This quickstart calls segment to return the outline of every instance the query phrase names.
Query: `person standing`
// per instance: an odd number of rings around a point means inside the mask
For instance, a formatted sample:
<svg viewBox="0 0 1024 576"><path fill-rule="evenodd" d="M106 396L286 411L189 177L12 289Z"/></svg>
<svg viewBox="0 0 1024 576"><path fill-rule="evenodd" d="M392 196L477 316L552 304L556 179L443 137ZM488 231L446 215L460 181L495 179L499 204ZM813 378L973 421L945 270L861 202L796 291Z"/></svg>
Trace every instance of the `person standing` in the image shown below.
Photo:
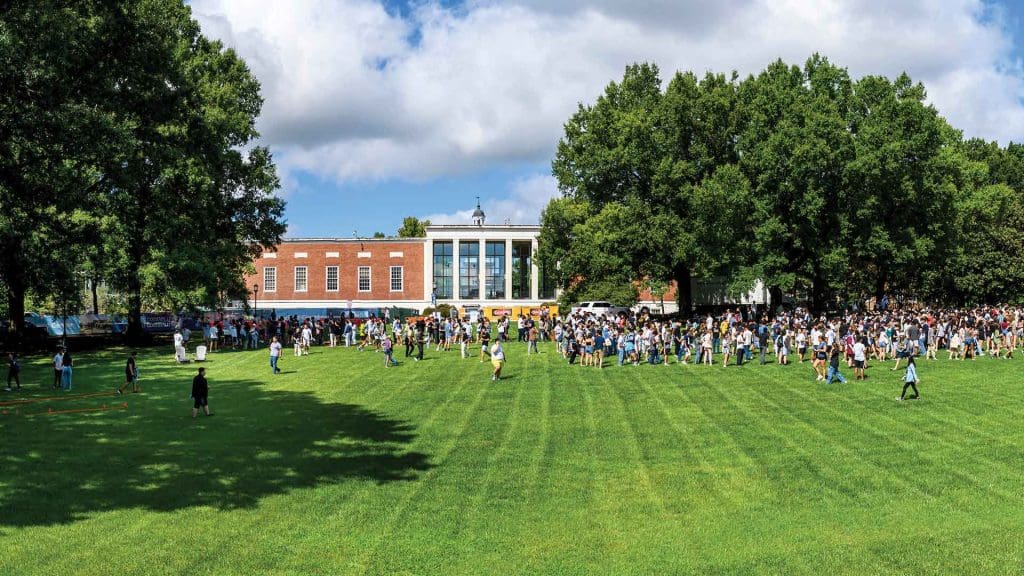
<svg viewBox="0 0 1024 576"><path fill-rule="evenodd" d="M127 360L125 368L125 383L117 389L117 394L121 395L130 385L134 394L140 391L138 379L137 356L138 352L133 350Z"/></svg>
<svg viewBox="0 0 1024 576"><path fill-rule="evenodd" d="M826 384L831 384L834 377L836 379L841 383L847 383L846 379L842 375L839 370L840 358L840 350L841 344L838 341L829 347L829 366L826 379Z"/></svg>
<svg viewBox="0 0 1024 576"><path fill-rule="evenodd" d="M904 385L900 397L895 399L899 401L903 401L908 388L913 388L914 394L911 399L919 399L919 392L916 385L920 382L916 372L916 366L913 354L912 355L908 358L908 362L904 378Z"/></svg>
<svg viewBox="0 0 1024 576"><path fill-rule="evenodd" d="M73 370L72 370L74 361L70 353L65 351L63 355L63 359L62 364L63 364L61 382L62 390L69 391L72 389L72 380Z"/></svg>
<svg viewBox="0 0 1024 576"><path fill-rule="evenodd" d="M498 381L501 377L501 373L505 360L500 337L491 348L491 360L493 368L492 381Z"/></svg>
<svg viewBox="0 0 1024 576"><path fill-rule="evenodd" d="M54 373L53 385L51 386L55 389L60 388L63 374L64 350L62 346L57 346L57 352L52 361Z"/></svg>
<svg viewBox="0 0 1024 576"><path fill-rule="evenodd" d="M385 361L385 369L397 364L393 358L393 343L390 336L385 333L383 337L382 345Z"/></svg>
<svg viewBox="0 0 1024 576"><path fill-rule="evenodd" d="M417 352L414 360L418 362L423 360L425 340L427 338L426 325L421 321L417 322L416 329L414 335L415 341L416 339Z"/></svg>
<svg viewBox="0 0 1024 576"><path fill-rule="evenodd" d="M21 368L15 352L8 352L7 358L8 364L7 386L4 390L8 392L12 391L11 383L12 379L17 385L17 390L21 391L20 378L20 374Z"/></svg>
<svg viewBox="0 0 1024 576"><path fill-rule="evenodd" d="M195 419L198 414L199 409L202 408L206 416L212 416L209 409L208 402L208 383L205 377L205 368L200 367L197 374L193 379L191 395L194 401L194 405L191 416Z"/></svg>
<svg viewBox="0 0 1024 576"><path fill-rule="evenodd" d="M867 348L863 337L859 337L853 346L853 357L855 380L865 380L866 378L865 374L866 354Z"/></svg>
<svg viewBox="0 0 1024 576"><path fill-rule="evenodd" d="M272 374L276 375L282 371L278 367L278 363L282 354L283 347L276 336L273 336L269 347L270 351L270 365L272 369Z"/></svg>

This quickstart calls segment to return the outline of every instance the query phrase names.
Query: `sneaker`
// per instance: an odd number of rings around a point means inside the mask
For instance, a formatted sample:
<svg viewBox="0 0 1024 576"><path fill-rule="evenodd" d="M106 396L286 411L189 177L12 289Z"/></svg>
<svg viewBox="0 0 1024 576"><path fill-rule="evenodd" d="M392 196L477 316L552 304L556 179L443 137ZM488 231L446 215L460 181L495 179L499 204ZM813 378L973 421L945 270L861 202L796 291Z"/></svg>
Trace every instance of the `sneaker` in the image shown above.
<svg viewBox="0 0 1024 576"><path fill-rule="evenodd" d="M13 390L9 387L5 387L4 390L6 392L10 392Z"/></svg>
<svg viewBox="0 0 1024 576"><path fill-rule="evenodd" d="M901 397L896 397L895 400L898 401L903 401L903 398Z"/></svg>
<svg viewBox="0 0 1024 576"><path fill-rule="evenodd" d="M116 392L117 395L122 395L122 391L119 389L117 389Z"/></svg>

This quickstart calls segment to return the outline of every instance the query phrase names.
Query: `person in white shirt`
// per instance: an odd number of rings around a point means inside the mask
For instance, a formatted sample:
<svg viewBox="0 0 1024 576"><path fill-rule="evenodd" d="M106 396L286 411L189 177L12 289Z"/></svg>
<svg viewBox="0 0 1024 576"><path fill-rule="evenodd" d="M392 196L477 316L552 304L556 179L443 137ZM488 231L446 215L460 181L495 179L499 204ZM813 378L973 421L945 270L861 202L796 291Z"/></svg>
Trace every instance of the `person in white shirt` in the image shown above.
<svg viewBox="0 0 1024 576"><path fill-rule="evenodd" d="M53 358L54 379L53 386L54 389L61 387L61 380L63 372L63 360L64 356L63 351L63 347L58 346L56 355Z"/></svg>
<svg viewBox="0 0 1024 576"><path fill-rule="evenodd" d="M186 353L183 336L180 331L176 331L174 335L174 339L175 357L177 362L182 363L187 361Z"/></svg>
<svg viewBox="0 0 1024 576"><path fill-rule="evenodd" d="M853 346L855 380L865 380L866 349L867 350L864 336L859 336Z"/></svg>
<svg viewBox="0 0 1024 576"><path fill-rule="evenodd" d="M312 334L312 330L309 324L305 324L302 330L301 336L302 340L302 351L303 355L308 355L313 335Z"/></svg>
<svg viewBox="0 0 1024 576"><path fill-rule="evenodd" d="M275 335L271 340L270 349L270 364L272 368L272 374L280 373L281 371L278 367L278 362L282 354L282 346Z"/></svg>
<svg viewBox="0 0 1024 576"><path fill-rule="evenodd" d="M492 381L496 381L500 379L503 366L505 360L500 337L491 348L491 360L493 368Z"/></svg>

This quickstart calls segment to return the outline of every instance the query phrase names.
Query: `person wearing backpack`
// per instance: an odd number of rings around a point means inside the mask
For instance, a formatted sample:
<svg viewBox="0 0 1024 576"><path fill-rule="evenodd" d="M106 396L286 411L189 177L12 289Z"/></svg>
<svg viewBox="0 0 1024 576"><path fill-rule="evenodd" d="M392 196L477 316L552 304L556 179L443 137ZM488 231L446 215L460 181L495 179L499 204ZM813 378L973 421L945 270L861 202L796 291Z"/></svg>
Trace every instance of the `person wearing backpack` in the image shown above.
<svg viewBox="0 0 1024 576"><path fill-rule="evenodd" d="M20 374L21 368L16 353L12 352L8 352L8 367L7 384L4 390L8 392L12 391L11 382L14 381L17 386L17 390L21 391L20 378Z"/></svg>

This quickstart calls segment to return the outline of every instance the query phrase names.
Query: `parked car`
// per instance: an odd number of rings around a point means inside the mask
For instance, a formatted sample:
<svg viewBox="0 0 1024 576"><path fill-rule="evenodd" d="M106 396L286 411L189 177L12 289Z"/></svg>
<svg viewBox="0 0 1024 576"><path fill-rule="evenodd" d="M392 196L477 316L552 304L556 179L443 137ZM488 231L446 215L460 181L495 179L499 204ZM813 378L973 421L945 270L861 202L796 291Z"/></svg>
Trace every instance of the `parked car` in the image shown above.
<svg viewBox="0 0 1024 576"><path fill-rule="evenodd" d="M578 305L571 308L572 314L580 313L584 313L588 312L596 316L604 314L610 316L615 316L621 314L628 314L628 308L616 306L606 301L589 301L579 303Z"/></svg>

